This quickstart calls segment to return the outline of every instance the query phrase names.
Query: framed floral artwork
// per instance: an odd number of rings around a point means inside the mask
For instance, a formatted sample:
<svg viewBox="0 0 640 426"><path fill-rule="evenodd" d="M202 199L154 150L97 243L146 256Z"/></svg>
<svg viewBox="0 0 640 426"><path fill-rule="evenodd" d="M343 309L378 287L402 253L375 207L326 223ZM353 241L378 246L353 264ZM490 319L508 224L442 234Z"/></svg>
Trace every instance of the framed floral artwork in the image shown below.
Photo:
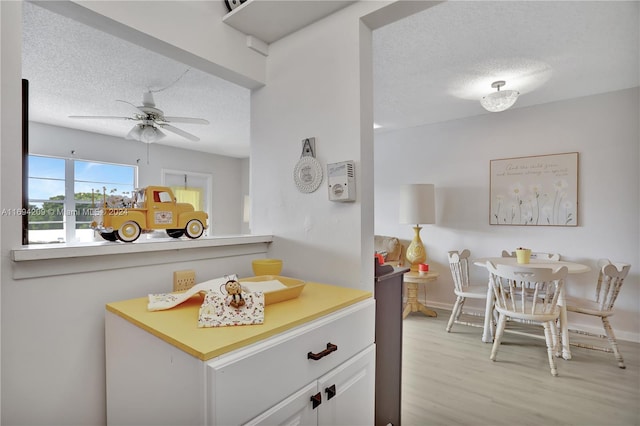
<svg viewBox="0 0 640 426"><path fill-rule="evenodd" d="M529 226L578 226L578 152L490 160L490 225Z"/></svg>

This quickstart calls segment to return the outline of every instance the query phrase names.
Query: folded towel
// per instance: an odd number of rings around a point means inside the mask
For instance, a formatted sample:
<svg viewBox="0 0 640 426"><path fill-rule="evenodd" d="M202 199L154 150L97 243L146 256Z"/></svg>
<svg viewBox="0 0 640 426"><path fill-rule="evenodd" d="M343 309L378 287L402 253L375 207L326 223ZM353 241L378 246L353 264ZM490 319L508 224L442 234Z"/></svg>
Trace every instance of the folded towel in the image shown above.
<svg viewBox="0 0 640 426"><path fill-rule="evenodd" d="M199 311L198 327L214 327L244 325L259 324L263 324L264 320L264 294L261 292L242 292L242 296L245 303L237 308L231 306L232 296L213 291L206 293L205 299Z"/></svg>
<svg viewBox="0 0 640 426"><path fill-rule="evenodd" d="M190 298L194 295L201 292L208 292L206 293L216 292L220 294L220 287L230 280L238 280L236 273L200 283L183 293L172 293L150 294L148 296L149 301L147 307L149 311L154 311L170 309L182 303Z"/></svg>
<svg viewBox="0 0 640 426"><path fill-rule="evenodd" d="M156 311L170 309L182 303L198 293L205 292L205 299L200 308L198 318L198 327L214 327L256 324L264 324L264 293L260 291L249 291L245 288L241 293L244 302L241 306L237 306L238 299L222 291L222 287L230 280L238 281L237 275L233 274L203 282L182 293L149 294L148 311ZM280 282L270 282L269 289L276 289L278 285L284 287ZM232 302L237 302L233 304L238 307L232 306Z"/></svg>

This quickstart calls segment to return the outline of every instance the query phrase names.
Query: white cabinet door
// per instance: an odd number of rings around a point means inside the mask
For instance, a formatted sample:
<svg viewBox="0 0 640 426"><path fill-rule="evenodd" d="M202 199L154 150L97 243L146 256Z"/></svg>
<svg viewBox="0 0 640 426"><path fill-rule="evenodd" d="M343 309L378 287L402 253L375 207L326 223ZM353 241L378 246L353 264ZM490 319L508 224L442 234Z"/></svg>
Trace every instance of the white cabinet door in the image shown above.
<svg viewBox="0 0 640 426"><path fill-rule="evenodd" d="M316 381L311 383L249 422L245 425L335 425L354 426L358 425L369 426L374 424L375 410L375 344L364 350ZM312 398L319 402L314 404Z"/></svg>
<svg viewBox="0 0 640 426"><path fill-rule="evenodd" d="M317 425L317 414L318 410L313 408L310 398L318 393L317 381L306 386L283 401L247 423L246 426L261 425L271 426L274 425Z"/></svg>
<svg viewBox="0 0 640 426"><path fill-rule="evenodd" d="M209 425L233 425L242 424L269 410L287 398L296 390L307 386L342 365L371 345L374 340L375 303L372 298L359 304L354 305L266 340L208 362L207 374L209 413ZM335 350L328 348L328 344L335 345ZM321 355L317 360L311 355Z"/></svg>
<svg viewBox="0 0 640 426"><path fill-rule="evenodd" d="M319 379L318 384L319 389L322 394L322 403L318 408L318 425L347 425L351 426L362 425L370 426L374 424L375 412L375 345L372 345Z"/></svg>

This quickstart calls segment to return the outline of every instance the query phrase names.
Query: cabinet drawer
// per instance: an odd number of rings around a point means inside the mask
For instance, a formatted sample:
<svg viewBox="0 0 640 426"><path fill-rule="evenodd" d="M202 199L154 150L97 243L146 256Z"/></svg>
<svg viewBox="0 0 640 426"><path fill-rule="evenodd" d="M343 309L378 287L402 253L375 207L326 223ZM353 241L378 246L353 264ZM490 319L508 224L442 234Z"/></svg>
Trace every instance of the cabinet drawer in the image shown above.
<svg viewBox="0 0 640 426"><path fill-rule="evenodd" d="M375 330L375 300L368 299L254 345L226 355L207 363L208 413L209 424L241 424L253 418L301 388L330 371L373 343ZM309 359L309 352L318 355L319 359ZM327 349L328 343L337 346L336 350Z"/></svg>
<svg viewBox="0 0 640 426"><path fill-rule="evenodd" d="M348 360L324 376L308 385L244 425L246 426L299 425L331 425L370 426L374 424L375 383L375 345L370 345L367 349ZM319 397L316 404L312 404L312 396Z"/></svg>

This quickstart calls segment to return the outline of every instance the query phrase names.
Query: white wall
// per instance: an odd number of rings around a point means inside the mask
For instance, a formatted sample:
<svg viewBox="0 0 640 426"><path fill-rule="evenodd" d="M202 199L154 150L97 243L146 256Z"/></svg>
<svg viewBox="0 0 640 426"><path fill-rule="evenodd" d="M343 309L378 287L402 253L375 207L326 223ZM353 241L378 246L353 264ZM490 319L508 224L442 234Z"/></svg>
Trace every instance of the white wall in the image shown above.
<svg viewBox="0 0 640 426"><path fill-rule="evenodd" d="M242 213L241 234L251 234L250 222L244 222L244 209L248 208L249 215L248 219L250 219L251 203L250 198L248 202L248 206L244 206L244 198L246 197L250 197L250 158L246 158L241 160L241 178L242 176L241 185L241 189L243 197Z"/></svg>
<svg viewBox="0 0 640 426"><path fill-rule="evenodd" d="M235 250L226 257L220 257L220 249L211 250L197 260L185 260L185 256L176 252L175 259L166 254L142 253L129 255L127 259L138 266L41 278L14 279L10 250L21 245L21 218L17 216L0 216L0 254L1 348L2 424L19 425L96 425L106 423L104 340L104 307L106 303L171 289L172 271L180 269L194 269L198 281L234 272L242 276L251 275L250 259L266 256L266 248L259 254L240 254ZM146 8L142 14L137 12L142 2L91 3L92 7L109 9L104 12L125 16L141 25L158 25L150 30L156 39L164 38L162 48L192 44L197 39L195 52L176 56L186 56L202 68L217 68L210 60L219 60L230 73L234 73L249 86L259 80L264 73L264 57L251 53L258 61L248 60L243 53L246 49L245 36L219 22L224 6L222 2L157 2L159 7ZM0 2L0 124L0 179L3 184L0 194L0 207L17 209L21 204L21 6L21 2ZM239 163L209 158L211 165L225 172L218 181L223 184L242 181ZM241 215L239 206L218 219L225 225L234 216L236 230ZM143 174L148 179L159 175L159 165L155 166L152 148L152 164ZM117 258L104 256L105 269L119 266ZM157 158L180 157L179 150L170 149ZM169 22L175 23L177 18L190 20L188 25L165 25ZM205 34L212 35L209 27L216 27L218 38L209 41ZM211 166L202 164L209 159L205 158L200 163L188 162L193 167L206 169ZM214 188L214 198L225 196L226 188ZM201 49L209 49L207 58L193 59ZM77 154L84 156L86 145L76 145ZM172 168L187 167L185 163L175 160ZM225 49L212 49L219 43L223 44ZM32 137L36 138L39 130L34 127ZM146 159L144 153L135 157ZM151 12L154 19L147 19Z"/></svg>
<svg viewBox="0 0 640 426"><path fill-rule="evenodd" d="M640 231L638 222L640 187L639 90L635 88L627 90L537 106L513 109L499 114L484 114L472 118L377 134L375 138L375 232L411 240L413 232L410 226L398 224L398 187L405 183L432 183L436 185L437 225L425 225L421 233L431 268L441 274L437 282L428 285L427 304L450 307L454 301L452 280L447 261L447 251L468 248L475 257L499 256L503 249L512 250L519 246L527 246L537 251L558 252L563 258L592 265L591 273L570 277L568 294L590 296L595 284L597 259L603 257L633 265L616 305L616 314L611 321L618 337L640 342ZM579 151L579 196L578 227L518 227L489 225L489 162L493 159L558 153ZM480 283L486 281L486 271L479 267L472 267L472 278ZM598 324L570 316L570 321L580 321L589 326Z"/></svg>
<svg viewBox="0 0 640 426"><path fill-rule="evenodd" d="M251 97L251 156L252 233L274 234L274 241L270 247L270 256L283 259L288 272L304 279L373 290L373 80L371 30L432 6L438 2L360 1L294 33L270 45L264 87L254 90ZM316 157L321 163L325 176L319 188L314 193L300 193L294 183L293 170L302 153L302 139L316 137ZM351 203L329 202L326 172L327 164L353 159L355 166L357 200Z"/></svg>
<svg viewBox="0 0 640 426"><path fill-rule="evenodd" d="M360 109L361 71L360 37L370 38L371 34L361 35L358 20L368 5L356 4L296 33L270 45L266 86L253 92L251 99L251 160L252 164L251 185L253 202L252 219L252 232L271 233L276 237L270 251L273 256L284 259L295 275L307 279L359 288L373 289L373 267L362 272L363 245L369 245L372 254L372 216L362 213L371 211L372 203L366 196L368 183L363 168L370 167L363 159L362 149L372 151L371 136L361 130L361 126L372 128L372 117L362 117ZM329 202L326 174L326 164L354 159L356 172L357 201L350 203ZM294 183L293 170L302 153L302 139L315 136L316 158L320 161L325 176L319 188L313 193L300 193Z"/></svg>
<svg viewBox="0 0 640 426"><path fill-rule="evenodd" d="M11 185L19 175L16 171L15 163L20 161L19 154L4 149L5 144L14 143L21 145L21 65L21 24L21 17L20 4L16 2L0 2L0 181L3 185L0 194L0 201L5 205L5 197L10 200L20 200L21 188L17 185ZM7 262L8 250L4 244L5 238L11 238L15 241L21 241L21 225L20 218L14 218L6 216L0 216L0 280L0 285L4 285L6 271L8 266ZM3 355L0 359L0 373L8 367ZM0 308L0 322L4 324L5 313L4 309ZM0 301L3 307L6 299L0 292ZM3 413L4 402L0 402L0 413ZM3 341L0 346L4 353L6 346ZM4 331L0 335L4 340ZM7 391L2 388L2 395Z"/></svg>
<svg viewBox="0 0 640 426"><path fill-rule="evenodd" d="M38 123L30 123L30 153L76 159L101 161L138 166L138 187L161 184L162 169L182 170L212 175L212 191L210 195L212 202L212 213L209 219L210 228L207 235L226 235L242 233L242 205L244 189L242 182L247 179L248 171L242 159L222 156L156 144L150 144L147 158L147 144L114 137Z"/></svg>

